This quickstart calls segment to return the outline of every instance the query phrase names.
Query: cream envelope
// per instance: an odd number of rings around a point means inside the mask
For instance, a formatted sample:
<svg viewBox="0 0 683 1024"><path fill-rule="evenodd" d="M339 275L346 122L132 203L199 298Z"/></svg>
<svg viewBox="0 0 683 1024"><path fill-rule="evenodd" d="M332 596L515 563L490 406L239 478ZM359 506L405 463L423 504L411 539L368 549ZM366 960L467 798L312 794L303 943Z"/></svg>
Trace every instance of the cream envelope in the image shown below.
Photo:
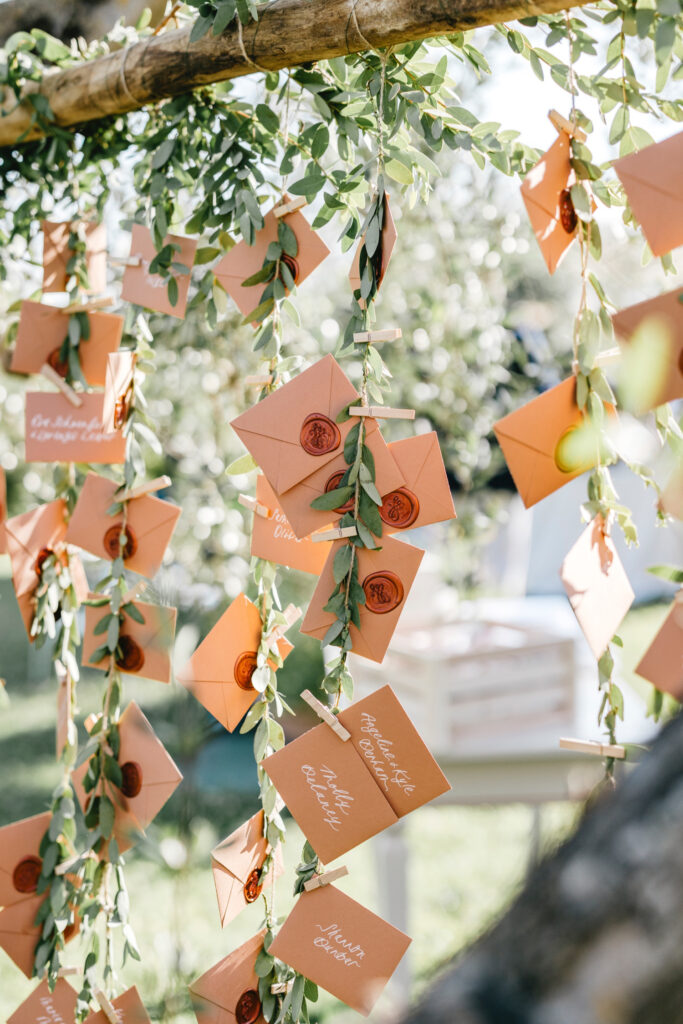
<svg viewBox="0 0 683 1024"><path fill-rule="evenodd" d="M328 355L231 422L234 429L261 468L272 488L280 496L343 452L344 441L356 420L350 420L338 425L335 419L344 408L358 399L357 392L334 358Z"/></svg>
<svg viewBox="0 0 683 1024"><path fill-rule="evenodd" d="M0 946L27 977L31 978L33 971L35 949L41 935L42 925L35 925L35 918L46 895L42 894L28 898L0 911ZM78 934L78 925L74 923L68 926L64 933L64 939L67 943Z"/></svg>
<svg viewBox="0 0 683 1024"><path fill-rule="evenodd" d="M264 227L256 233L254 244L250 246L244 241L239 242L214 266L214 274L225 290L229 293L244 316L249 315L257 308L266 285L262 283L245 287L242 283L262 269L269 244L277 240L278 230L278 221L272 210L264 218ZM298 210L286 216L285 223L296 235L298 246L297 257L287 257L286 263L298 287L329 254L330 250L320 237L310 226L304 215ZM285 202L290 199L285 195Z"/></svg>
<svg viewBox="0 0 683 1024"><path fill-rule="evenodd" d="M182 510L166 501L147 495L127 501L126 537L127 542L124 548L124 567L151 579L158 571ZM67 528L65 540L103 559L111 560L119 556L120 550L119 538L123 525L122 515L110 516L106 512L116 501L117 483L91 472L87 476Z"/></svg>
<svg viewBox="0 0 683 1024"><path fill-rule="evenodd" d="M81 394L82 405L74 408L62 393L38 392L26 393L25 430L26 461L51 462L73 462L121 464L125 461L126 440L121 432L105 433L102 428L102 420L104 395L95 393Z"/></svg>
<svg viewBox="0 0 683 1024"><path fill-rule="evenodd" d="M297 537L277 497L263 475L259 475L256 482L256 498L259 503L270 511L270 518L265 518L257 514L254 515L251 538L251 555L284 566L317 575L321 572L331 546L330 542L313 542L310 537Z"/></svg>
<svg viewBox="0 0 683 1024"><path fill-rule="evenodd" d="M411 942L409 937L330 884L301 895L271 945L269 952L363 1015L368 1016Z"/></svg>
<svg viewBox="0 0 683 1024"><path fill-rule="evenodd" d="M230 732L234 730L259 695L251 684L251 677L256 667L257 654L261 636L261 620L257 607L241 593L231 604L199 646L189 661L177 674L177 680L189 689L198 701ZM278 643L278 649L283 660L294 648L284 637Z"/></svg>
<svg viewBox="0 0 683 1024"><path fill-rule="evenodd" d="M635 596L611 538L603 532L603 524L600 517L596 517L587 527L564 559L560 571L560 577L580 626L596 659L601 657L634 600Z"/></svg>
<svg viewBox="0 0 683 1024"><path fill-rule="evenodd" d="M382 548L377 550L357 549L359 581L365 592L366 604L360 607L360 631L352 624L350 630L354 653L380 663L384 658L414 579L425 552L407 543L388 537L382 539ZM336 588L333 573L333 562L337 551L346 541L337 541L333 546L320 579L316 587L300 630L304 634L316 637L322 642L328 630L335 620L335 616L323 610Z"/></svg>
<svg viewBox="0 0 683 1024"><path fill-rule="evenodd" d="M270 885L284 870L280 848L275 851L273 866L261 883L260 873L268 852L268 844L263 834L264 822L264 811L259 811L211 851L212 867L222 927L232 920L247 906L257 901L264 887Z"/></svg>
<svg viewBox="0 0 683 1024"><path fill-rule="evenodd" d="M121 630L116 664L122 672L166 683L171 682L171 650L174 639L177 612L176 608L134 601L135 606L144 618L144 623L137 622L131 616L127 616ZM92 661L92 656L106 640L106 634L97 634L93 631L102 617L110 612L110 605L86 606L85 626L81 664L107 671L109 661L107 657L96 663Z"/></svg>
<svg viewBox="0 0 683 1024"><path fill-rule="evenodd" d="M683 162L683 131L664 141L652 145L614 161L613 166L625 189L631 209L642 230L651 250L655 256L662 256L683 243L683 184L681 176L681 166Z"/></svg>
<svg viewBox="0 0 683 1024"><path fill-rule="evenodd" d="M7 518L7 507L6 484L6 479L4 470L0 466L0 554L7 553L7 544L5 536L5 522Z"/></svg>
<svg viewBox="0 0 683 1024"><path fill-rule="evenodd" d="M68 248L72 226L75 230L78 224L43 221L41 226L43 233L43 292L65 292L69 276L67 266L75 251ZM89 222L85 224L86 256L89 284L87 291L91 293L100 293L106 289L106 227L102 224Z"/></svg>
<svg viewBox="0 0 683 1024"><path fill-rule="evenodd" d="M679 300L683 291L680 287L655 298L639 303L618 312L612 318L615 331L619 339L628 342L639 328L646 332L649 325L653 331L659 331L668 343L669 359L665 365L652 367L653 379L644 383L648 392L652 391L651 399L642 410L643 412L658 405L676 400L683 397L683 303Z"/></svg>
<svg viewBox="0 0 683 1024"><path fill-rule="evenodd" d="M42 867L39 851L42 840L50 825L51 817L49 812L25 819L0 828L0 907L9 907L36 893Z"/></svg>
<svg viewBox="0 0 683 1024"><path fill-rule="evenodd" d="M266 1024L261 1012L261 1004L258 991L259 979L255 969L256 959L262 948L265 934L265 929L239 947L235 951L212 967L188 987L193 999L193 1008L199 1024Z"/></svg>
<svg viewBox="0 0 683 1024"><path fill-rule="evenodd" d="M133 986L112 1002L119 1024L152 1024L143 1004L136 987ZM86 1019L85 1024L110 1024L104 1010L89 1015ZM70 1020L64 1024L71 1024Z"/></svg>
<svg viewBox="0 0 683 1024"><path fill-rule="evenodd" d="M561 131L554 143L527 175L521 186L521 192L534 232L550 274L556 270L565 253L576 237L578 221L572 205L565 192L574 183L575 177L570 161L571 154L569 136ZM567 211L563 219L562 213L563 201Z"/></svg>
<svg viewBox="0 0 683 1024"><path fill-rule="evenodd" d="M381 248L380 247L381 256L377 285L378 290L381 285L387 270L397 239L397 233L389 202L389 198L385 192L384 211L384 221L382 229ZM364 236L362 242L357 246L349 273L349 281L353 292L359 290L361 285L360 270L360 251L364 240ZM361 299L360 306L364 309L365 301Z"/></svg>
<svg viewBox="0 0 683 1024"><path fill-rule="evenodd" d="M17 373L38 373L46 362L64 377L67 368L60 358L60 349L68 333L69 315L52 306L32 301L23 301L21 307L21 312L15 346L12 355L10 370ZM124 317L108 313L93 311L87 314L90 330L89 339L80 341L78 348L79 363L86 382L92 386L103 386L105 382L107 356L117 350L121 341Z"/></svg>
<svg viewBox="0 0 683 1024"><path fill-rule="evenodd" d="M136 354L131 351L124 351L112 354L108 356L102 415L102 425L105 432L110 433L122 429L126 421L133 395Z"/></svg>
<svg viewBox="0 0 683 1024"><path fill-rule="evenodd" d="M58 977L53 992L50 992L47 980L43 980L31 994L7 1020L7 1024L73 1024L76 1018L77 996L76 992L66 980Z"/></svg>
<svg viewBox="0 0 683 1024"><path fill-rule="evenodd" d="M680 702L683 697L683 602L680 592L672 605L660 629L635 669L638 674L653 684L659 689L670 694Z"/></svg>
<svg viewBox="0 0 683 1024"><path fill-rule="evenodd" d="M175 244L181 248L173 254L173 262L182 264L188 268L188 273L172 273L178 285L178 298L175 305L171 304L167 291L167 282L162 275L149 272L149 268L157 253L150 231L142 225L134 224L132 228L130 256L141 260L140 266L127 266L123 274L121 294L122 299L141 306L182 319L185 315L192 268L198 243L194 239L170 234L165 237L164 245Z"/></svg>
<svg viewBox="0 0 683 1024"><path fill-rule="evenodd" d="M380 490L383 500L379 512L387 533L416 528L429 524L457 518L436 431L395 442L389 445L389 449L403 477L404 485L392 491Z"/></svg>

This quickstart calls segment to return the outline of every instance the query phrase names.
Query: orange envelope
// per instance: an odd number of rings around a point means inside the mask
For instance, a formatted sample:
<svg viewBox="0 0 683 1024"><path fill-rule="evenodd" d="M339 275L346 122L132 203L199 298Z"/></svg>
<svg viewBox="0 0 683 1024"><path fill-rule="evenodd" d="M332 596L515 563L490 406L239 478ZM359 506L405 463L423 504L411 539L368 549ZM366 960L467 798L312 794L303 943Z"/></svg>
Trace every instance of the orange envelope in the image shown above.
<svg viewBox="0 0 683 1024"><path fill-rule="evenodd" d="M278 221L272 210L264 218L264 227L255 234L254 245L249 245L243 240L233 247L215 266L214 275L232 298L245 317L253 312L260 303L260 298L266 286L262 283L246 287L242 283L262 268L270 242L277 241ZM304 215L299 210L287 215L285 222L297 237L298 249L296 257L287 257L285 261L298 287L329 254L330 250L320 237L310 226ZM290 199L285 195L285 202Z"/></svg>
<svg viewBox="0 0 683 1024"><path fill-rule="evenodd" d="M244 594L240 594L231 604L196 650L193 656L177 674L177 680L191 691L197 700L230 732L234 730L259 695L251 684L251 677L256 667L257 653L261 636L261 619L257 608ZM284 638L278 642L278 650L284 660L294 647Z"/></svg>
<svg viewBox="0 0 683 1024"><path fill-rule="evenodd" d="M0 554L7 553L7 545L5 535L5 523L7 516L6 480L4 470L0 466Z"/></svg>
<svg viewBox="0 0 683 1024"><path fill-rule="evenodd" d="M659 258L683 243L683 187L680 170L683 162L683 131L664 141L652 145L614 161L613 165L626 192L631 209L640 226L653 254Z"/></svg>
<svg viewBox="0 0 683 1024"><path fill-rule="evenodd" d="M382 539L382 548L376 550L358 549L356 554L359 570L359 581L365 592L367 603L360 608L360 631L352 624L350 630L354 653L379 663L383 660L424 554L422 550L403 542L387 537ZM301 626L300 632L322 640L335 619L334 614L323 611L336 587L333 574L334 555L345 541L337 541L333 545Z"/></svg>
<svg viewBox="0 0 683 1024"><path fill-rule="evenodd" d="M637 666L635 671L661 690L670 694L680 702L683 697L683 604L680 593L673 603L663 624Z"/></svg>
<svg viewBox="0 0 683 1024"><path fill-rule="evenodd" d="M634 600L635 596L611 538L603 532L603 521L597 516L582 533L563 561L560 571L560 577L580 626L596 659L601 657Z"/></svg>
<svg viewBox="0 0 683 1024"><path fill-rule="evenodd" d="M0 912L0 946L18 967L28 978L32 978L35 949L42 933L42 924L36 926L35 919L40 907L46 896L43 894L22 900ZM64 932L64 939L67 943L78 934L78 923L71 923Z"/></svg>
<svg viewBox="0 0 683 1024"><path fill-rule="evenodd" d="M75 1020L77 1001L77 994L68 982L62 978L58 978L53 992L50 992L47 980L43 980L31 994L7 1020L7 1024L72 1024Z"/></svg>
<svg viewBox="0 0 683 1024"><path fill-rule="evenodd" d="M327 885L301 895L271 945L269 952L363 1015L368 1016L411 942L411 938L385 921L333 886Z"/></svg>
<svg viewBox="0 0 683 1024"><path fill-rule="evenodd" d="M174 306L169 300L167 290L167 281L161 275L149 272L149 268L157 253L151 233L146 227L135 223L132 228L130 256L140 258L141 262L140 266L126 266L123 276L121 294L122 299L141 306L182 319L185 315L192 268L198 243L194 239L170 234L165 237L164 245L174 244L181 248L173 254L173 262L180 263L189 268L187 273L173 273L178 287L178 300Z"/></svg>
<svg viewBox="0 0 683 1024"><path fill-rule="evenodd" d="M537 240L549 271L552 275L577 234L578 220L569 196L568 191L576 178L570 162L570 140L566 133L560 132L554 143L527 175L521 186L521 193Z"/></svg>
<svg viewBox="0 0 683 1024"><path fill-rule="evenodd" d="M216 847L211 853L213 873L222 927L232 920L247 906L257 901L264 887L269 885L285 871L280 848L275 851L273 866L261 883L258 878L268 852L268 843L263 834L264 820L263 811L259 811Z"/></svg>
<svg viewBox="0 0 683 1024"><path fill-rule="evenodd" d="M154 732L151 725L136 703L132 700L122 714L119 725L120 739L120 750L118 759L123 775L123 785L120 790L110 785L108 793L116 808L114 835L122 852L130 848L136 840L136 834L146 829L166 803L182 780L183 776L159 739ZM83 779L88 769L87 761L76 769L73 775L75 789L82 807L86 811L90 798L83 788Z"/></svg>
<svg viewBox="0 0 683 1024"><path fill-rule="evenodd" d="M136 987L133 986L112 1002L119 1024L152 1024L143 1004ZM89 1015L86 1019L85 1024L110 1024L103 1010ZM64 1024L72 1024L70 1020Z"/></svg>
<svg viewBox="0 0 683 1024"><path fill-rule="evenodd" d="M21 312L15 346L12 355L10 370L17 373L38 373L46 362L64 377L67 367L60 361L60 349L67 335L70 316L61 310L49 305L31 301L23 301L21 307ZM92 311L87 314L90 330L89 339L80 341L78 351L80 366L85 379L90 386L103 386L105 382L107 356L117 350L121 341L124 317L108 313Z"/></svg>
<svg viewBox="0 0 683 1024"><path fill-rule="evenodd" d="M51 814L47 812L11 824L0 828L0 907L9 907L36 893L42 866L39 850L42 840L50 825Z"/></svg>
<svg viewBox="0 0 683 1024"><path fill-rule="evenodd" d="M26 461L51 462L75 462L121 464L125 461L126 440L121 432L105 433L102 428L104 394L94 393L81 394L82 405L74 408L62 393L38 392L26 393L25 428L25 439Z"/></svg>
<svg viewBox="0 0 683 1024"><path fill-rule="evenodd" d="M261 1012L261 1003L258 991L259 979L255 969L255 962L262 947L265 934L265 929L250 939L225 958L217 963L188 987L193 999L193 1008L199 1024L266 1024Z"/></svg>
<svg viewBox="0 0 683 1024"><path fill-rule="evenodd" d="M68 247L71 230L76 228L78 224L43 221L41 226L43 233L43 292L65 292L69 275L67 266L75 251ZM86 256L90 293L100 293L106 289L106 228L104 224L89 222L85 224Z"/></svg>
<svg viewBox="0 0 683 1024"><path fill-rule="evenodd" d="M127 501L126 542L124 549L124 566L150 579L157 573L181 513L180 507L155 497L144 495ZM117 486L115 482L91 472L87 476L67 528L65 540L101 558L109 560L118 557L120 550L119 538L123 524L122 515L110 516L107 511L116 500Z"/></svg>
<svg viewBox="0 0 683 1024"><path fill-rule="evenodd" d="M117 665L123 672L166 683L171 682L171 650L174 639L177 614L177 608L134 601L134 605L145 619L141 624L130 616L126 617L119 639ZM108 657L96 663L92 661L92 656L103 643L107 636L94 633L98 622L110 611L110 605L86 606L85 627L81 663L105 671L108 667ZM94 598L100 595L89 595Z"/></svg>
<svg viewBox="0 0 683 1024"><path fill-rule="evenodd" d="M650 323L653 328L662 331L669 344L670 359L668 365L652 369L660 379L647 382L649 390L650 383L654 390L653 398L642 411L673 401L683 397L683 303L679 300L683 290L679 287L656 298L639 303L620 311L612 317L615 332L619 339L628 342L639 328L646 328Z"/></svg>
<svg viewBox="0 0 683 1024"><path fill-rule="evenodd" d="M457 518L436 431L395 442L390 444L389 449L403 477L404 485L390 492L382 491L383 503L379 510L381 518L386 527L386 533L416 528L429 524Z"/></svg>
<svg viewBox="0 0 683 1024"><path fill-rule="evenodd" d="M122 428L126 420L132 398L136 357L134 352L128 350L111 354L108 358L107 363L102 419L103 430L110 433Z"/></svg>
<svg viewBox="0 0 683 1024"><path fill-rule="evenodd" d="M378 281L377 285L378 289L384 279L397 239L397 232L390 207L388 196L385 192L384 213L384 219L381 242L381 259L379 267ZM349 273L349 280L352 291L359 290L361 285L360 270L360 252L364 239L364 235L361 243L357 246ZM365 301L361 299L360 306L364 309Z"/></svg>
<svg viewBox="0 0 683 1024"><path fill-rule="evenodd" d="M271 517L266 519L259 515L254 514L251 539L251 555L284 566L317 575L321 572L331 546L330 542L315 543L308 537L297 538L274 492L264 477L259 475L256 482L256 500L271 511ZM332 517L327 513L328 522Z"/></svg>

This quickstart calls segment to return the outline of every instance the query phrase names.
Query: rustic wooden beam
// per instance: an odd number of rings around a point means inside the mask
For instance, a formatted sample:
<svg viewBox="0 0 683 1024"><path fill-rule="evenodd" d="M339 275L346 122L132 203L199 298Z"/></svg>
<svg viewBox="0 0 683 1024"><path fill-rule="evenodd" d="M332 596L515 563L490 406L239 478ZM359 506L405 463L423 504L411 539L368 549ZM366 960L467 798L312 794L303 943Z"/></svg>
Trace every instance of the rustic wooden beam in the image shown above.
<svg viewBox="0 0 683 1024"><path fill-rule="evenodd" d="M564 0L370 0L276 0L259 8L259 19L239 31L234 22L218 38L210 34L190 45L190 26L164 32L90 62L48 74L40 85L30 83L25 93L38 90L49 100L57 125L73 127L108 116L125 113L210 83L252 74L259 69L277 70L346 54L428 38L541 13L553 13L571 6ZM40 137L41 132L31 125L31 108L26 102L0 105L0 147ZM573 0L572 7L589 1Z"/></svg>

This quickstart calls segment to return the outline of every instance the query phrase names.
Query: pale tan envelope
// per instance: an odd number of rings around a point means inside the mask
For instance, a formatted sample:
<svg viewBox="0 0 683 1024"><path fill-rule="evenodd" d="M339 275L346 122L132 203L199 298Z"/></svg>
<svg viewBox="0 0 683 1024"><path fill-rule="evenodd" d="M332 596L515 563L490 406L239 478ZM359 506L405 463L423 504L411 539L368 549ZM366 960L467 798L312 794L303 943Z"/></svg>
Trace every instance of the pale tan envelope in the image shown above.
<svg viewBox="0 0 683 1024"><path fill-rule="evenodd" d="M270 511L269 519L255 513L253 520L251 540L251 555L256 557L318 576L322 570L331 546L330 542L313 542L310 537L298 538L288 520L279 500L263 475L258 475L256 483L256 500ZM305 486L305 480L301 486Z"/></svg>
<svg viewBox="0 0 683 1024"><path fill-rule="evenodd" d="M125 460L126 439L121 432L105 433L102 428L102 415L104 395L99 393L86 393L81 395L82 405L76 409L61 393L41 392L26 393L25 428L25 461L52 462L67 461L108 464L122 464Z"/></svg>
<svg viewBox="0 0 683 1024"><path fill-rule="evenodd" d="M50 812L45 812L0 828L0 908L11 906L25 899L36 892L42 863L39 853L41 842L50 825L51 819Z"/></svg>
<svg viewBox="0 0 683 1024"><path fill-rule="evenodd" d="M191 238L169 234L164 238L164 244L175 244L181 247L174 253L173 262L181 263L188 268L188 273L171 274L175 277L178 287L178 298L176 304L172 305L168 298L167 283L160 274L149 274L149 267L157 253L151 233L146 227L135 223L132 227L130 257L141 259L141 266L126 266L123 276L121 294L122 299L141 306L182 319L185 315L192 268L197 247L197 241Z"/></svg>
<svg viewBox="0 0 683 1024"><path fill-rule="evenodd" d="M668 343L669 349L669 362L662 367L652 366L652 373L658 377L647 383L648 389L652 386L653 392L652 400L640 411L644 412L651 408L683 397L683 303L680 299L683 289L679 287L669 292L621 310L612 317L615 332L620 340L628 342L639 328L646 329L649 323L653 329L662 331Z"/></svg>
<svg viewBox="0 0 683 1024"><path fill-rule="evenodd" d="M72 224L68 223L43 221L41 226L43 233L43 292L65 292L68 279L67 265L73 254L68 245ZM86 223L86 255L89 283L88 292L97 294L106 290L106 248L107 240L105 224Z"/></svg>
<svg viewBox="0 0 683 1024"><path fill-rule="evenodd" d="M177 615L177 608L157 605L135 601L135 606L144 617L144 623L139 623L128 615L121 631L121 636L129 637L142 652L144 661L139 668L125 667L123 662L118 665L122 672L166 683L171 682L171 650L173 645ZM109 664L108 657L97 663L91 660L93 654L106 640L106 634L95 634L94 630L100 619L110 611L110 605L86 606L85 626L81 659L81 664L107 671ZM100 595L90 594L92 599Z"/></svg>
<svg viewBox="0 0 683 1024"><path fill-rule="evenodd" d="M385 532L389 534L457 518L436 432L431 432L389 444L389 449L403 477L404 486L394 491L380 487L383 502L379 514L385 526Z"/></svg>
<svg viewBox="0 0 683 1024"><path fill-rule="evenodd" d="M53 357L51 364L59 373L59 351L68 331L69 315L56 307L29 300L22 302L17 335L10 366L11 372L26 374L39 373L43 365ZM93 311L87 314L90 328L90 337L80 342L78 351L81 370L87 383L92 386L103 386L105 382L107 356L119 348L125 318L121 316L104 312Z"/></svg>
<svg viewBox="0 0 683 1024"><path fill-rule="evenodd" d="M614 161L613 166L625 189L631 209L642 230L651 250L655 256L662 256L683 243L683 188L681 174L683 162L683 131L664 141L652 145Z"/></svg>
<svg viewBox="0 0 683 1024"><path fill-rule="evenodd" d="M31 979L33 972L35 948L41 936L42 926L34 923L39 909L46 896L46 894L33 896L0 911L0 946L27 977ZM68 942L78 934L78 923L68 927L64 934L65 942Z"/></svg>
<svg viewBox="0 0 683 1024"><path fill-rule="evenodd" d="M134 985L117 998L113 999L112 1002L119 1024L152 1024L143 1004L136 987ZM86 1019L85 1024L110 1024L103 1010L89 1015ZM69 1020L64 1024L72 1024Z"/></svg>
<svg viewBox="0 0 683 1024"><path fill-rule="evenodd" d="M683 592L679 592L670 609L660 629L635 669L638 674L653 684L659 689L670 694L680 702L683 696Z"/></svg>
<svg viewBox="0 0 683 1024"><path fill-rule="evenodd" d="M274 855L273 866L259 886L258 878L268 852L268 843L263 833L264 823L264 812L260 810L211 851L213 874L222 928L249 905L257 901L263 889L270 886L284 871L281 848L277 848Z"/></svg>
<svg viewBox="0 0 683 1024"><path fill-rule="evenodd" d="M123 427L130 405L131 393L133 388L136 357L135 353L131 351L119 351L108 356L102 413L102 427L105 432L111 433Z"/></svg>
<svg viewBox="0 0 683 1024"><path fill-rule="evenodd" d="M59 977L52 993L50 991L47 980L43 980L37 987L7 1020L7 1024L72 1024L75 1020L77 1001L77 993L65 979Z"/></svg>
<svg viewBox="0 0 683 1024"><path fill-rule="evenodd" d="M560 218L560 196L563 190L570 187L576 178L570 162L570 140L566 133L560 132L557 139L528 174L522 183L521 192L536 238L549 271L552 275L576 236L577 228L570 232L565 231Z"/></svg>
<svg viewBox="0 0 683 1024"><path fill-rule="evenodd" d="M258 976L255 970L255 963L263 944L266 930L262 930L212 967L188 987L193 999L193 1008L199 1024L265 1024L265 1020L260 1011L260 1000L258 994Z"/></svg>

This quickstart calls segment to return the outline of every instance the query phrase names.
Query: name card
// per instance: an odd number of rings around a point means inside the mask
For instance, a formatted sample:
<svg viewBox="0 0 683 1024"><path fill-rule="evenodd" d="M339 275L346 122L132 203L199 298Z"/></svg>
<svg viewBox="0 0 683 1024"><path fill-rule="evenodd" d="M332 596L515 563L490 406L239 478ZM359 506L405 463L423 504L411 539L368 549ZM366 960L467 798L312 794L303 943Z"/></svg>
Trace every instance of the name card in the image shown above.
<svg viewBox="0 0 683 1024"><path fill-rule="evenodd" d="M314 544L310 537L297 538L274 492L264 477L257 477L256 494L257 501L271 510L272 516L266 519L260 516L254 516L251 543L251 556L262 558L290 568L317 575L321 573L331 546L328 542Z"/></svg>
<svg viewBox="0 0 683 1024"><path fill-rule="evenodd" d="M120 430L112 433L104 433L102 425L104 394L82 394L82 406L74 408L63 395L45 392L31 392L26 394L25 425L25 436L26 462L74 462L112 464L122 464L125 460L126 441Z"/></svg>
<svg viewBox="0 0 683 1024"><path fill-rule="evenodd" d="M8 1019L7 1024L74 1024L77 1001L77 996L75 991L68 982L61 978L57 981L53 992L49 992L48 981L44 980Z"/></svg>

